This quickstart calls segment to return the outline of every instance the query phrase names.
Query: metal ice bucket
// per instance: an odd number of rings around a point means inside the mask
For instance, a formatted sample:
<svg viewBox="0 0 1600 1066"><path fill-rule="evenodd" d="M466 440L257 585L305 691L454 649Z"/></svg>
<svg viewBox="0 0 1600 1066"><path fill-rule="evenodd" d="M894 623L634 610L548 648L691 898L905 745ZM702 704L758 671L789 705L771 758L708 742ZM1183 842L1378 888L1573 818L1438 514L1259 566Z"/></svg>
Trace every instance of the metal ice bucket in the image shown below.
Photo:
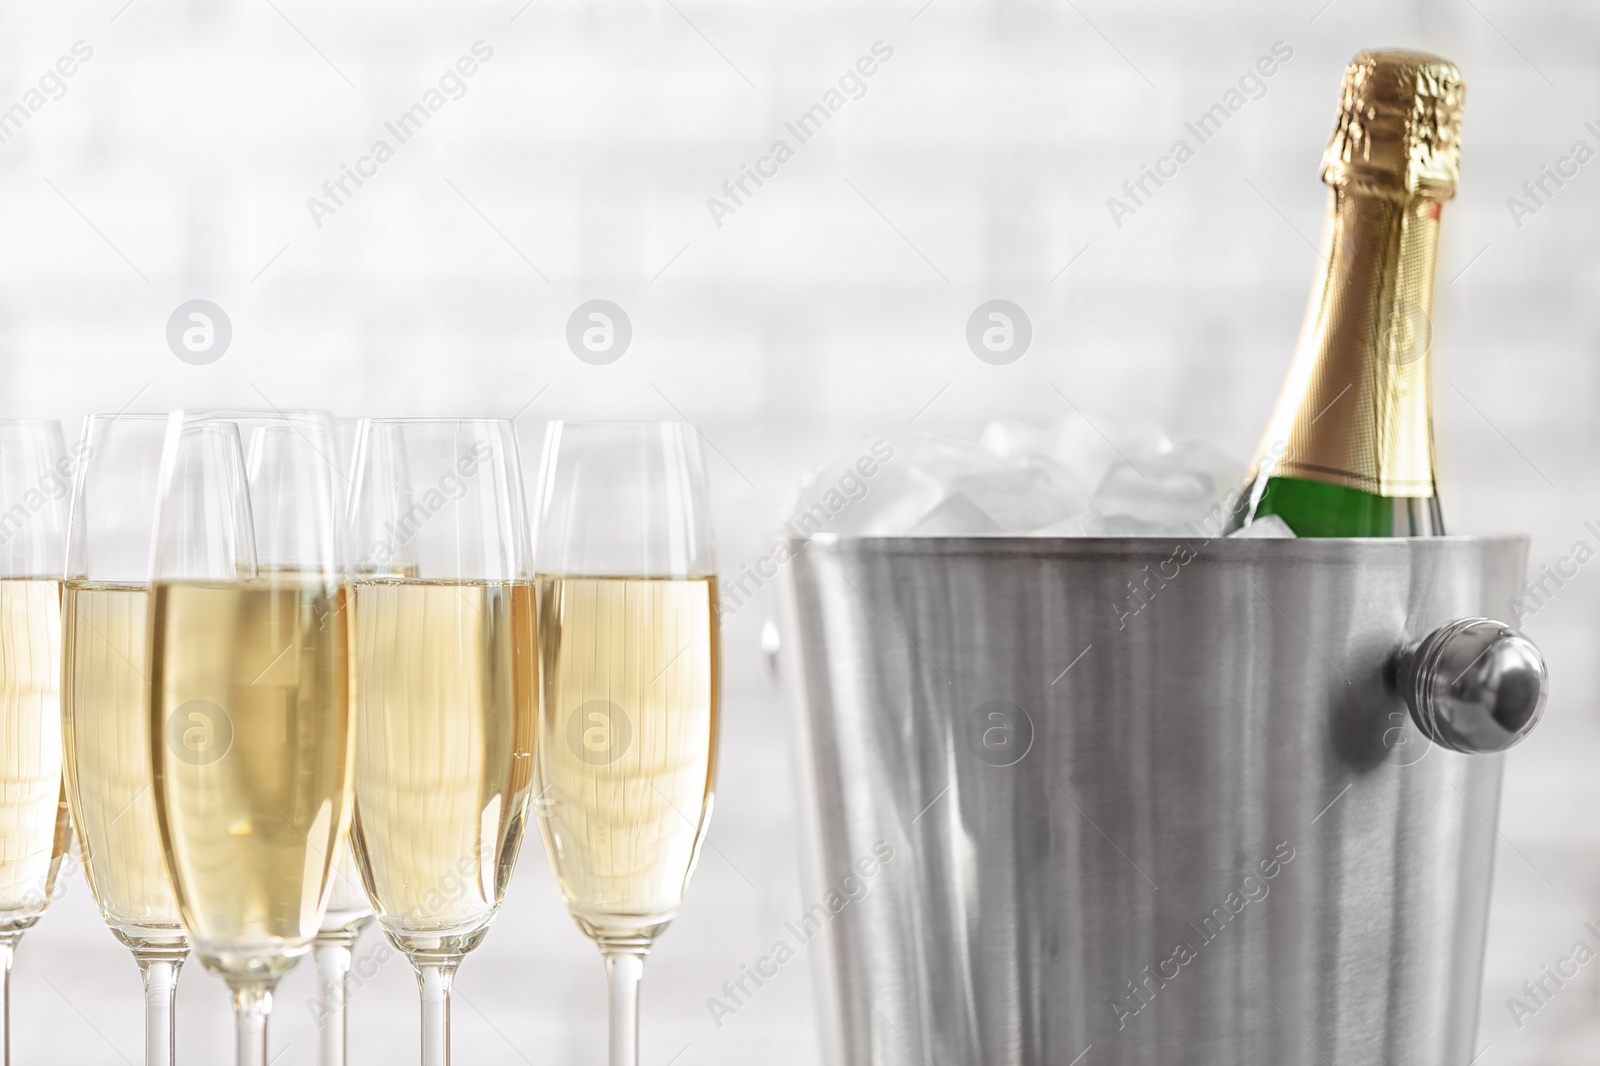
<svg viewBox="0 0 1600 1066"><path fill-rule="evenodd" d="M788 928L816 961L829 1066L1093 1066L1108 1064L1465 1066L1473 1047L1501 771L1500 751L1531 729L1544 704L1545 666L1526 639L1481 615L1500 613L1523 581L1525 540L1452 538L1421 540L1226 540L872 539L796 542L783 581L781 670L797 711L808 829L808 912Z"/></svg>

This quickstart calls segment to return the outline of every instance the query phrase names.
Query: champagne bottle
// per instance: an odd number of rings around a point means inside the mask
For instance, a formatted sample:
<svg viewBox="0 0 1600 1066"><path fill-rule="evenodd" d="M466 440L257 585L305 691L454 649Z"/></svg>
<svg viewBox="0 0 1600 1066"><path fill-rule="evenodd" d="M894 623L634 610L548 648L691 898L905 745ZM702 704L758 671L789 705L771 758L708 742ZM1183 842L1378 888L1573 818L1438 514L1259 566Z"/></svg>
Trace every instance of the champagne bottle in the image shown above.
<svg viewBox="0 0 1600 1066"><path fill-rule="evenodd" d="M1339 115L1322 162L1321 178L1331 188L1319 252L1321 261L1287 379L1250 469L1232 525L1233 529L1275 513L1300 537L1370 537L1443 535L1435 482L1430 397L1431 315L1441 206L1455 193L1464 84L1456 66L1431 55L1398 51L1367 51L1356 56L1345 70Z"/></svg>

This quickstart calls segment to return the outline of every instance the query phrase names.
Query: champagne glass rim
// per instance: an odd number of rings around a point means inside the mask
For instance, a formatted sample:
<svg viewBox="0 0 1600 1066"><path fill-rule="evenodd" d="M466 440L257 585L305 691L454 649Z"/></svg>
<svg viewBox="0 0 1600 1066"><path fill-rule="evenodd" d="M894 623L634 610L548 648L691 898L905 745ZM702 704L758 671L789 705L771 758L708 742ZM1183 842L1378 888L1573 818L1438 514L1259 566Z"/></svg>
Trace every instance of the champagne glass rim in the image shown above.
<svg viewBox="0 0 1600 1066"><path fill-rule="evenodd" d="M444 416L384 416L380 417L364 417L359 420L362 424L377 425L512 425L512 419L501 417L482 417L470 416L466 417Z"/></svg>
<svg viewBox="0 0 1600 1066"><path fill-rule="evenodd" d="M669 427L693 427L692 423L683 419L612 420L596 419L551 420L549 425L566 427L602 429L639 429Z"/></svg>
<svg viewBox="0 0 1600 1066"><path fill-rule="evenodd" d="M330 423L332 417L326 410L311 408L177 408L164 417L181 419L185 423L216 421L241 421L245 420L268 421Z"/></svg>
<svg viewBox="0 0 1600 1066"><path fill-rule="evenodd" d="M43 427L60 424L60 419L39 417L19 417L15 418L0 418L0 427L7 428Z"/></svg>

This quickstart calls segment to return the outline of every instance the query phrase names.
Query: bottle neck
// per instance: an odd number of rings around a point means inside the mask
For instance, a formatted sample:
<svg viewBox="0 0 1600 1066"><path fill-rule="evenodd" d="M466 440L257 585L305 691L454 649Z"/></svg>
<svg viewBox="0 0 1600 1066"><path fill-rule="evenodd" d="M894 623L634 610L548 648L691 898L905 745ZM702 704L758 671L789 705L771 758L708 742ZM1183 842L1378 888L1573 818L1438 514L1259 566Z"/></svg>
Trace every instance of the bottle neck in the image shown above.
<svg viewBox="0 0 1600 1066"><path fill-rule="evenodd" d="M1313 286L1290 373L1255 459L1254 473L1321 481L1386 497L1426 498L1435 496L1431 411L1432 306L1441 202L1427 197L1401 197L1386 191L1338 186L1332 190L1320 248L1321 268Z"/></svg>

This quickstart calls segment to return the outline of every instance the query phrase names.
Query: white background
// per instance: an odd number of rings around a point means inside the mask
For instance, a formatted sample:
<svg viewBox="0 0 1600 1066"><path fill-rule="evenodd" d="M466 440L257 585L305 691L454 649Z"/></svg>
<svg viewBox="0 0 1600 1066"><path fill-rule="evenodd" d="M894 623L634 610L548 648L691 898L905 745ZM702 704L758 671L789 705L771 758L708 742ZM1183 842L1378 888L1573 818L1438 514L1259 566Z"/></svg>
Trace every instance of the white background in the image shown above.
<svg viewBox="0 0 1600 1066"><path fill-rule="evenodd" d="M1600 121L1600 11L1575 0L1307 0L1199 3L671 0L318 3L305 0L0 3L0 108L7 108L80 39L94 55L0 150L0 415L53 415L185 405L320 406L340 413L517 415L528 465L550 417L692 418L710 439L724 571L756 558L789 479L869 426L971 431L997 413L1050 416L1067 408L1140 415L1247 456L1279 385L1313 270L1324 192L1316 177L1344 62L1361 47L1403 44L1456 59L1468 81L1461 194L1446 210L1435 334L1435 407L1446 518L1454 532L1530 532L1536 566L1565 554L1600 510L1596 482L1595 163L1518 226L1505 202ZM704 1002L800 910L785 712L762 676L756 638L765 607L737 615L728 631L725 755L712 839L681 918L651 959L645 989L645 1063L818 1063L808 970L793 964L719 1031ZM1584 570L1526 625L1548 656L1555 690L1545 726L1509 759L1479 1047L1489 1063L1590 1063L1600 1034L1600 965L1592 965L1517 1031L1504 1002L1600 917L1600 732L1595 717L1598 568ZM604 994L599 958L567 920L536 844L487 943L462 968L454 1023L459 1060L483 1063L602 1063ZM138 978L76 878L20 950L12 1004L17 1062L119 1063L140 1058ZM881 39L894 54L819 134L719 228L705 202ZM1294 56L1148 204L1116 227L1105 204L1279 40ZM480 39L494 56L355 196L316 226L305 204ZM354 997L351 1036L357 1062L408 1061L416 1052L411 974L395 959ZM1032 317L1034 347L1013 366L986 366L965 347L965 319L982 300L1013 299ZM228 1022L222 985L193 966L179 989L184 1060L225 1060ZM625 307L635 336L622 360L601 368L578 361L563 340L572 309L597 297ZM216 301L232 319L232 347L209 367L179 362L164 341L167 316L192 297ZM305 966L283 984L272 1039L280 1062L311 1061L310 976Z"/></svg>

